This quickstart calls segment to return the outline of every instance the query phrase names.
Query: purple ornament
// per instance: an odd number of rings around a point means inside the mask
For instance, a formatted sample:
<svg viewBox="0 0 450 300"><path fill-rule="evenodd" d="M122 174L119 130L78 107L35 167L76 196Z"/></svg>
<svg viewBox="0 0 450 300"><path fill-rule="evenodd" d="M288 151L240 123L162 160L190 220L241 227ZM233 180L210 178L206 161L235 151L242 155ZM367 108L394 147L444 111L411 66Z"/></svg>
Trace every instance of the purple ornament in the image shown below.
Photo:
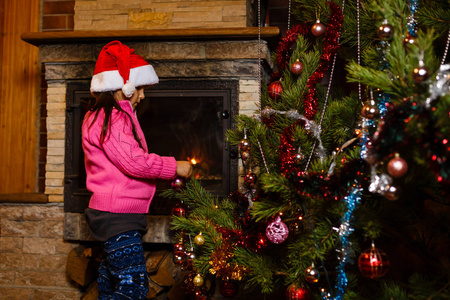
<svg viewBox="0 0 450 300"><path fill-rule="evenodd" d="M272 243L279 244L285 241L287 238L289 234L289 230L286 224L282 222L280 216L276 216L278 217L273 222L269 224L266 230L266 235L267 237Z"/></svg>
<svg viewBox="0 0 450 300"><path fill-rule="evenodd" d="M178 191L184 188L185 188L186 184L186 180L184 178L180 177L176 177L171 183L171 188L176 191Z"/></svg>

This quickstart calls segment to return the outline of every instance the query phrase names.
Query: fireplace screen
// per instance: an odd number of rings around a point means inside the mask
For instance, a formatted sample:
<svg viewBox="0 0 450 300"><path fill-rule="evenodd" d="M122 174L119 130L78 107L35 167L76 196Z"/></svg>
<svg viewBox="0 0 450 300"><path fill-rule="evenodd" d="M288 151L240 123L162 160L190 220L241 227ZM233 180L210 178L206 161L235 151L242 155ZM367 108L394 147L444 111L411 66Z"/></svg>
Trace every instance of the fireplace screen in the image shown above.
<svg viewBox="0 0 450 300"><path fill-rule="evenodd" d="M187 160L192 164L195 176L208 191L220 197L227 197L230 191L236 188L237 182L232 182L231 178L237 178L237 160L232 159L234 151L230 148L225 139L226 130L232 128L232 116L237 112L237 83L233 81L196 81L182 82L165 81L151 89L146 91L146 98L137 106L137 115L148 145L149 151L164 156L173 156L178 160ZM84 156L81 146L81 123L86 111L86 104L92 96L78 83L71 83L68 88L67 103L66 149L65 194L65 211L70 212L82 212L87 206L90 194L86 189L84 163ZM164 199L156 197L152 203L151 213L167 213L171 203ZM170 187L169 182L161 181L157 185L160 191Z"/></svg>

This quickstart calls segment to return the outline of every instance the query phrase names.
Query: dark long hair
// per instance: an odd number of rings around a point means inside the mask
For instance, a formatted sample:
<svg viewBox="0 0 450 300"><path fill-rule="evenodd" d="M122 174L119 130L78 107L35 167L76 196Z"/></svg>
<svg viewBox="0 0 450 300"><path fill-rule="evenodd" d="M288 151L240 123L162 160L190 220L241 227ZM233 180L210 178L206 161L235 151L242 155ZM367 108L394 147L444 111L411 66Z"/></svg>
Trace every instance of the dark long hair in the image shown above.
<svg viewBox="0 0 450 300"><path fill-rule="evenodd" d="M127 112L123 110L114 98L113 92L102 92L93 94L95 98L95 102L89 103L88 107L89 113L96 113L94 118L89 126L89 128L93 125L97 118L99 113L103 108L105 115L103 123L100 139L101 143L103 143L108 133L111 129L111 115L113 108L114 108L123 113L131 120L133 136L143 150L143 147L138 136L135 125L131 117Z"/></svg>

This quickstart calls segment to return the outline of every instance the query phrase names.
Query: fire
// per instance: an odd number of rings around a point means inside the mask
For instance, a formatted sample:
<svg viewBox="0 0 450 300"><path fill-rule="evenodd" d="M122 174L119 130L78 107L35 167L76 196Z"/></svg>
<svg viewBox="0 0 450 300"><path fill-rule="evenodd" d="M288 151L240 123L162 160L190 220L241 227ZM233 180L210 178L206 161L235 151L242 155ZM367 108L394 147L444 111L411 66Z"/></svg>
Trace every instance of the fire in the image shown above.
<svg viewBox="0 0 450 300"><path fill-rule="evenodd" d="M187 159L192 166L194 171L194 177L198 179L199 178L202 176L200 175L204 173L203 166L204 168L204 163L203 163L201 158L199 159L200 158L191 157L193 158L187 157Z"/></svg>

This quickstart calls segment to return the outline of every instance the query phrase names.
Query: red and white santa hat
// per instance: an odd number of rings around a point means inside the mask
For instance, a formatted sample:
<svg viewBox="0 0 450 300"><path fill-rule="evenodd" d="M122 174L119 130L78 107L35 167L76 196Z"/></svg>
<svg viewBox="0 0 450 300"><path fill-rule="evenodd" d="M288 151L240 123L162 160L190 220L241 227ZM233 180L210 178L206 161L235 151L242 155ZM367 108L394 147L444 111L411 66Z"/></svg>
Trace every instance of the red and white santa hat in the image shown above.
<svg viewBox="0 0 450 300"><path fill-rule="evenodd" d="M112 41L103 47L100 53L95 66L94 74L91 81L91 85L90 89L91 93L99 92L114 91L121 89L127 98L132 97L136 87L157 84L159 80L152 66L148 63L140 56L134 53L134 50L124 45L119 41Z"/></svg>

